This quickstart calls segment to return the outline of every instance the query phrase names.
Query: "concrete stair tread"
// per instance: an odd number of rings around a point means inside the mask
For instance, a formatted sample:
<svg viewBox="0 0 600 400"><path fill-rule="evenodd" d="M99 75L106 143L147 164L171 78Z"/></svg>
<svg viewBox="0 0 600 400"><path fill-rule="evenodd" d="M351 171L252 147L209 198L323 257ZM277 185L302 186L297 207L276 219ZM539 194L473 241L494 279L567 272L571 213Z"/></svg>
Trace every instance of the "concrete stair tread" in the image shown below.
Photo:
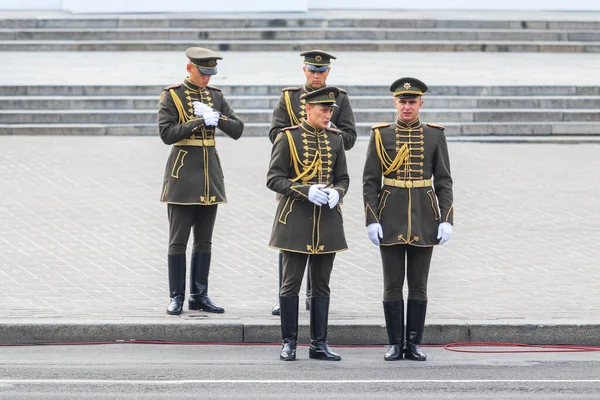
<svg viewBox="0 0 600 400"><path fill-rule="evenodd" d="M43 28L0 28L0 32L46 32L50 33L63 32L70 32L74 33L83 32L111 33L118 32L199 32L203 31L218 32L229 32L233 31L256 32L268 31L279 32L299 31L314 32L341 32L348 31L369 32L373 31L382 32L448 32L452 33L459 32L464 32L481 33L485 32L496 33L567 33L571 32L582 33L591 33L600 31L600 27L597 29L586 28L582 29L566 28L558 29L533 29L516 27L503 29L491 28L458 28L436 27L425 28L419 27L412 28L408 27L394 28L396 27L363 27L359 26L337 27L274 27L270 26L256 27L248 27L244 26L236 27L200 27L115 27L111 28L93 27L65 27Z"/></svg>
<svg viewBox="0 0 600 400"><path fill-rule="evenodd" d="M447 95L431 95L427 94L426 101L448 99L473 100L560 100L564 99L573 100L600 100L600 95L523 95L519 96L511 95L461 95L457 94ZM155 95L78 95L5 95L0 95L0 101L15 100L157 100L159 93ZM251 95L226 95L227 100L271 99L278 99L280 95L265 95L261 94ZM350 99L373 100L386 99L392 101L391 94L373 95L356 94L349 93ZM220 87L225 89L225 86Z"/></svg>
<svg viewBox="0 0 600 400"><path fill-rule="evenodd" d="M300 40L296 39L262 40L250 39L246 40L236 39L219 40L205 39L185 40L155 39L123 40L118 39L114 40L85 40L71 39L69 40L0 40L0 45L11 44L17 43L22 45L39 44L96 44L100 43L123 44L136 44L140 43L153 44L188 44L195 41L201 40L203 44L219 45L226 44L259 44L263 45L286 44L320 44L324 45L329 44L363 44L367 45L402 44L425 44L434 45L438 44L475 45L485 44L492 45L543 45L547 46L552 45L599 45L600 41L520 41L512 40L508 41L488 40L430 40L408 39L397 40L395 39L386 40L376 39L372 40L368 39L348 39L344 40L328 39L322 39Z"/></svg>
<svg viewBox="0 0 600 400"><path fill-rule="evenodd" d="M507 113L516 114L539 113L563 113L567 114L572 113L598 113L597 109L544 109L534 108L530 109L490 108L431 108L421 110L422 113L429 113L433 112L440 113ZM0 109L0 113L5 114L51 114L62 113L85 114L94 113L105 114L122 113L120 114L152 113L156 113L158 109L40 109L38 110L34 109L22 110ZM386 109L376 108L353 108L353 112L394 112L395 110L392 106ZM262 108L258 109L246 108L238 108L235 112L254 113L272 113L273 109L268 109Z"/></svg>
<svg viewBox="0 0 600 400"><path fill-rule="evenodd" d="M425 124L430 122L446 127L467 125L494 125L498 126L505 125L525 126L530 125L563 125L596 126L600 132L600 126L597 122L591 121L534 121L528 122L518 121L514 122L510 121L504 122L467 121L463 122L459 121L432 121L422 120ZM24 128L45 126L64 127L89 127L110 125L113 126L148 126L157 127L157 123L110 123L105 123L0 123L0 128L7 127L20 127ZM244 122L245 127L269 127L271 122ZM363 122L356 122L357 127L369 127L382 123L392 123L393 121L387 122L383 121Z"/></svg>

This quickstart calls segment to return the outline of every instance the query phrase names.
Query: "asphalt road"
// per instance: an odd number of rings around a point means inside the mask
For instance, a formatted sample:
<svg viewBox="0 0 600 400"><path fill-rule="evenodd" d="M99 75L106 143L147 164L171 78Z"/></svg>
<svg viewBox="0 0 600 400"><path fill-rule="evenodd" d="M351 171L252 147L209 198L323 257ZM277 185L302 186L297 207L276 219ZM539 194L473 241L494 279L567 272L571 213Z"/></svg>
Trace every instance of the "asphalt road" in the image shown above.
<svg viewBox="0 0 600 400"><path fill-rule="evenodd" d="M335 348L344 357L340 363L309 360L307 346L300 347L297 362L283 362L278 360L279 345L242 346L113 344L88 346L0 347L0 399L7 399L137 399L192 398L215 399L298 399L302 398L377 399L401 398L409 394L411 399L597 399L600 392L600 353L474 354L450 352L442 348L424 348L430 358L425 362L400 361L387 363L383 359L384 347L351 348L345 347Z"/></svg>

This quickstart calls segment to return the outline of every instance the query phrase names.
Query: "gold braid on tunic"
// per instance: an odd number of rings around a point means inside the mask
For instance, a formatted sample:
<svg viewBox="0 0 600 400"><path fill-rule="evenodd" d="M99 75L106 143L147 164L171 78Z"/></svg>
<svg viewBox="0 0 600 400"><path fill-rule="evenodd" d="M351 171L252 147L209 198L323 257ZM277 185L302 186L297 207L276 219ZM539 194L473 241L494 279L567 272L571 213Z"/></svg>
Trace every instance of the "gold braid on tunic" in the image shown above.
<svg viewBox="0 0 600 400"><path fill-rule="evenodd" d="M173 89L169 89L170 92L175 105L178 111L179 119L178 123L183 124L194 118L191 116L187 113L183 104Z"/></svg>
<svg viewBox="0 0 600 400"><path fill-rule="evenodd" d="M310 163L306 164L302 163L298 155L296 146L291 133L292 132L286 131L287 136L289 145L291 161L294 167L294 169L297 175L295 178L291 179L292 182L296 182L299 180L306 182L312 179L321 170L322 166L321 154L317 150L313 159ZM300 170L300 166L302 167L302 171Z"/></svg>
<svg viewBox="0 0 600 400"><path fill-rule="evenodd" d="M400 149L393 160L391 158L385 149L381 136L379 129L374 129L375 133L375 142L377 153L381 162L382 168L382 172L384 176L397 171L407 159L410 153L406 142Z"/></svg>
<svg viewBox="0 0 600 400"><path fill-rule="evenodd" d="M289 91L285 91L284 94L285 98L286 108L288 112L289 118L290 116L291 125L296 125L300 124L300 122L294 114L292 105L291 100L289 93Z"/></svg>

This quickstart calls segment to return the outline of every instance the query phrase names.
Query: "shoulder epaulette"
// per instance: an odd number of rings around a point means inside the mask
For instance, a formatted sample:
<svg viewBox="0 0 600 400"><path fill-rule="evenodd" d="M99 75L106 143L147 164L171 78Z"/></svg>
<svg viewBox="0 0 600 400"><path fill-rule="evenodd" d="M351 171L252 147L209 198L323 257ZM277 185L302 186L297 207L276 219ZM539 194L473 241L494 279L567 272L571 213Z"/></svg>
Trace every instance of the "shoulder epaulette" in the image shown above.
<svg viewBox="0 0 600 400"><path fill-rule="evenodd" d="M213 86L211 86L207 85L208 88L210 88L214 90L221 91L221 89L217 87Z"/></svg>
<svg viewBox="0 0 600 400"><path fill-rule="evenodd" d="M340 88L338 88L340 92L344 93L345 94L349 93L345 90Z"/></svg>
<svg viewBox="0 0 600 400"><path fill-rule="evenodd" d="M282 91L296 91L301 89L301 87L289 87L282 89Z"/></svg>
<svg viewBox="0 0 600 400"><path fill-rule="evenodd" d="M286 131L289 130L295 129L299 127L299 125L293 125L295 126L286 127L281 129L280 132Z"/></svg>
<svg viewBox="0 0 600 400"><path fill-rule="evenodd" d="M163 89L165 91L167 91L171 89L177 88L183 85L181 84L177 84L169 86L168 86Z"/></svg>
<svg viewBox="0 0 600 400"><path fill-rule="evenodd" d="M435 128L442 130L446 129L444 127L444 126L439 125L430 123L427 123L427 126Z"/></svg>
<svg viewBox="0 0 600 400"><path fill-rule="evenodd" d="M329 132L339 135L343 134L342 133L341 130L334 128L325 128L326 131Z"/></svg>
<svg viewBox="0 0 600 400"><path fill-rule="evenodd" d="M388 123L381 123L383 124L379 124L372 126L371 130L372 129L376 129L384 127L387 127L391 125Z"/></svg>

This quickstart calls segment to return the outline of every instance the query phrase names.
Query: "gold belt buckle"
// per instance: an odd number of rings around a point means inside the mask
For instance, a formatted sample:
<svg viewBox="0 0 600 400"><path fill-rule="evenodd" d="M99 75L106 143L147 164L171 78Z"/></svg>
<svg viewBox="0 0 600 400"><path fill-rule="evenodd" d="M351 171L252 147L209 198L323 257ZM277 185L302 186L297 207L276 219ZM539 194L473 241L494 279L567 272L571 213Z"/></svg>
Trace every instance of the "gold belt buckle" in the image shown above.
<svg viewBox="0 0 600 400"><path fill-rule="evenodd" d="M406 181L405 183L405 187L409 189L413 187L413 182L411 181Z"/></svg>

